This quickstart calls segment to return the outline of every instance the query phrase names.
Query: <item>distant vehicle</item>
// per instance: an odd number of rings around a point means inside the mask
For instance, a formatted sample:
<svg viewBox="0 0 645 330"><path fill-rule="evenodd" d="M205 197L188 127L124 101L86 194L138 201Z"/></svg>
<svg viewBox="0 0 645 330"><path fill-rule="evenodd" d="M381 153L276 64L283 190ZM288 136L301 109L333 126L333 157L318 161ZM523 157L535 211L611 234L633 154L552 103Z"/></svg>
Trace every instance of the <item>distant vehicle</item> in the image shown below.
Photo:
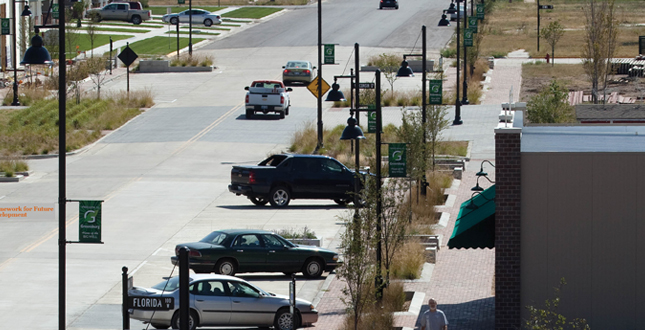
<svg viewBox="0 0 645 330"><path fill-rule="evenodd" d="M281 272L289 275L301 271L306 278L319 278L324 271L333 271L338 265L338 254L333 251L313 246L297 245L270 231L247 229L231 229L212 232L198 242L180 244L176 245L176 256L171 256L171 262L177 266L179 249L184 246L190 249L189 262L189 267L197 273L207 273L214 272L224 275L233 275L246 272Z"/></svg>
<svg viewBox="0 0 645 330"><path fill-rule="evenodd" d="M149 10L134 9L133 7L141 8L141 4L137 2L137 5L131 5L130 2L113 2L99 9L91 9L86 12L85 16L97 22L104 20L114 20L131 22L136 25L141 24L142 21L151 20L151 11Z"/></svg>
<svg viewBox="0 0 645 330"><path fill-rule="evenodd" d="M221 16L202 9L192 9L192 24L202 24L207 27L214 25L218 25L222 23ZM178 13L167 14L162 17L162 21L168 23L175 25L179 23L189 23L191 10L186 10Z"/></svg>
<svg viewBox="0 0 645 330"><path fill-rule="evenodd" d="M332 157L317 155L291 154L279 154L271 156L255 166L233 166L231 173L231 183L228 187L229 191L238 195L247 196L254 204L261 206L270 203L274 207L285 207L294 199L330 199L340 205L345 205L354 199L355 172ZM361 175L367 175L361 171Z"/></svg>
<svg viewBox="0 0 645 330"><path fill-rule="evenodd" d="M283 119L289 114L290 100L289 92L293 91L290 87L285 89L284 85L281 81L265 80L255 81L250 86L247 86L243 89L247 90L245 101L246 118L252 118L257 111L265 114L272 112L279 114L280 118Z"/></svg>
<svg viewBox="0 0 645 330"><path fill-rule="evenodd" d="M282 78L284 85L288 85L295 82L300 82L305 84L309 84L313 80L315 76L314 71L316 67L312 65L312 63L308 61L290 61L283 67L283 78Z"/></svg>
<svg viewBox="0 0 645 330"><path fill-rule="evenodd" d="M465 13L464 4L459 4L459 17L460 19L464 19L465 17ZM454 11L456 12L450 14L450 20L452 21L456 21L457 19L457 11Z"/></svg>
<svg viewBox="0 0 645 330"><path fill-rule="evenodd" d="M392 8L399 9L399 7L398 0L380 0L379 7L379 9L384 9L382 8L388 7Z"/></svg>
<svg viewBox="0 0 645 330"><path fill-rule="evenodd" d="M290 312L289 297L266 292L260 288L244 280L235 277L219 275L191 274L189 280L189 329L193 330L197 327L207 326L246 327L250 326L265 327L273 326L277 330L284 330L309 326L318 321L318 312L314 307L311 302L297 298L295 307L296 319L296 327L293 327L293 319ZM159 283L150 288L134 287L127 292L129 297L153 298L170 297L174 298L174 306L169 310L145 310L134 308L129 309L130 318L151 324L155 329L179 328L179 277L175 276Z"/></svg>

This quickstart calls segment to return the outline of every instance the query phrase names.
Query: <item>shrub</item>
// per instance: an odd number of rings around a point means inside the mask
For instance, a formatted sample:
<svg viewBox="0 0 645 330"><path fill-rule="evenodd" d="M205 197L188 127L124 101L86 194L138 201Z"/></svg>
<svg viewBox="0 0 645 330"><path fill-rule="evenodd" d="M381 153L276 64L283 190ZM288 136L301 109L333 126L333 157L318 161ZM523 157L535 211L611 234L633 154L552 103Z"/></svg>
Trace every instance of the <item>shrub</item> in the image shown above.
<svg viewBox="0 0 645 330"><path fill-rule="evenodd" d="M416 279L420 277L422 267L425 262L425 256L421 245L416 241L412 240L408 240L399 251L398 257L394 259L394 262L390 271L391 278L406 279Z"/></svg>

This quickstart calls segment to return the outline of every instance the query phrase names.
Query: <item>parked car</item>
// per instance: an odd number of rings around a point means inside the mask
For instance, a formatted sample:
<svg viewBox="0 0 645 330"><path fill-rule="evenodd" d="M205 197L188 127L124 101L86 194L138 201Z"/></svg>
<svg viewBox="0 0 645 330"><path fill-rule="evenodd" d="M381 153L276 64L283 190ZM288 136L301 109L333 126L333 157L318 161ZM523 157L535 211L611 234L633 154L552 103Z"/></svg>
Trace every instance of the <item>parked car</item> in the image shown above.
<svg viewBox="0 0 645 330"><path fill-rule="evenodd" d="M251 87L247 86L243 89L247 90L245 101L246 118L251 118L256 112L260 112L264 114L271 112L276 112L282 120L289 114L290 100L289 92L293 90L290 88L285 88L283 82L271 80L260 80L252 82Z"/></svg>
<svg viewBox="0 0 645 330"><path fill-rule="evenodd" d="M306 278L319 278L324 271L333 271L338 265L338 254L333 251L313 246L297 245L270 231L247 229L231 229L212 232L198 242L180 244L176 245L176 255L171 257L171 262L177 266L179 249L184 246L190 248L189 267L197 273L208 273L213 272L231 276L237 273L252 272L281 272L289 275L301 271Z"/></svg>
<svg viewBox="0 0 645 330"><path fill-rule="evenodd" d="M130 22L136 25L141 24L142 21L150 20L152 15L150 10L134 9L137 8L141 8L141 4L131 5L130 2L113 2L101 8L88 10L85 15L86 17L98 22L104 20L114 20Z"/></svg>
<svg viewBox="0 0 645 330"><path fill-rule="evenodd" d="M228 187L229 191L237 195L247 196L254 204L261 206L270 203L274 207L285 207L294 199L330 199L340 205L344 205L354 200L355 172L332 157L319 155L289 154L277 154L264 160L255 166L233 166L231 173L231 183ZM365 176L366 172L360 172L361 176Z"/></svg>
<svg viewBox="0 0 645 330"><path fill-rule="evenodd" d="M399 7L398 0L380 0L379 7L379 9L384 9L382 8L388 7L392 8L399 9Z"/></svg>
<svg viewBox="0 0 645 330"><path fill-rule="evenodd" d="M314 71L316 67L312 65L312 63L308 61L290 61L283 67L283 78L282 78L284 85L288 85L292 83L298 82L300 83L309 84L315 77Z"/></svg>
<svg viewBox="0 0 645 330"><path fill-rule="evenodd" d="M459 4L459 17L462 21L465 17L465 13L464 4ZM456 21L458 16L458 14L456 10L455 9L453 14L452 12L450 15L450 20L452 21Z"/></svg>
<svg viewBox="0 0 645 330"><path fill-rule="evenodd" d="M179 23L190 23L190 15L192 11L192 24L202 24L208 27L214 25L218 25L222 23L221 16L202 9L193 9L191 10L187 10L177 13L167 14L162 16L162 22L169 23L175 25Z"/></svg>
<svg viewBox="0 0 645 330"><path fill-rule="evenodd" d="M292 329L293 322L289 307L289 297L266 292L260 288L244 280L235 277L219 275L191 274L189 280L189 300L190 310L189 329L193 330L197 327L208 326L245 327L251 326L264 327L272 326L277 330L283 330ZM174 305L168 310L148 310L133 308L129 308L130 318L151 324L156 329L179 328L179 277L176 276L165 280L149 288L134 287L127 292L130 297L153 298L170 297L174 298ZM318 312L309 301L296 298L296 327L310 326L318 320Z"/></svg>

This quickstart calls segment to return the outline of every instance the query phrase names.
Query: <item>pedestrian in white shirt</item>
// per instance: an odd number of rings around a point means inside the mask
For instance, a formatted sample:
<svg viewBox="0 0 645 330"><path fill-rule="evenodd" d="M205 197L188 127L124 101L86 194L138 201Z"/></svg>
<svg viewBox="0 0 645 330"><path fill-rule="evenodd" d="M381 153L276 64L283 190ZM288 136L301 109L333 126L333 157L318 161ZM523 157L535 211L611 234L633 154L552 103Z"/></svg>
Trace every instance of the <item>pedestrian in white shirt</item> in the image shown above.
<svg viewBox="0 0 645 330"><path fill-rule="evenodd" d="M421 330L448 330L448 323L447 319L445 315L441 310L437 309L437 303L434 298L430 298L428 302L429 310L423 314Z"/></svg>

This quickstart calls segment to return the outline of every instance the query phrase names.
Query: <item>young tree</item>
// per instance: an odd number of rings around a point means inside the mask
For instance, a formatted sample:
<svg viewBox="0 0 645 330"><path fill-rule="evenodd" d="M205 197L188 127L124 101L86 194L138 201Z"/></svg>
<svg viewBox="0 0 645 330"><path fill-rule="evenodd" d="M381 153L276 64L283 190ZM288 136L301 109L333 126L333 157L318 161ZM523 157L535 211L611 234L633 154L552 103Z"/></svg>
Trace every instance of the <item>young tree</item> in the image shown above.
<svg viewBox="0 0 645 330"><path fill-rule="evenodd" d="M91 58L93 58L93 53L94 43L96 39L97 23L92 20L91 20L87 23L86 30L90 43L91 54Z"/></svg>
<svg viewBox="0 0 645 330"><path fill-rule="evenodd" d="M422 115L421 111L415 110L402 110L402 123L397 132L398 141L408 143L406 158L407 162L407 172L412 179L418 182L421 182L427 168L427 159L424 157L425 153L425 145L423 142L423 134Z"/></svg>
<svg viewBox="0 0 645 330"><path fill-rule="evenodd" d="M563 26L558 22L560 21L556 21L550 23L547 27L543 28L540 32L540 37L546 40L551 47L552 52L551 59L553 67L555 60L554 52L555 46L560 39L564 35L564 30Z"/></svg>
<svg viewBox="0 0 645 330"><path fill-rule="evenodd" d="M432 170L435 171L435 160L438 144L441 140L440 133L451 125L448 116L447 106L437 105L428 105L426 109L426 134L431 152L432 166Z"/></svg>
<svg viewBox="0 0 645 330"><path fill-rule="evenodd" d="M410 214L411 210L408 208L402 208L399 202L405 200L405 192L409 191L406 183L408 179L398 179L391 178L382 188L381 222L382 226L381 234L382 246L382 257L385 269L385 281L386 287L389 283L390 273L395 256L404 242L406 230L409 224Z"/></svg>
<svg viewBox="0 0 645 330"><path fill-rule="evenodd" d="M378 57L372 57L370 60L370 65L377 67L385 77L390 85L392 95L394 95L394 90L393 86L398 77L396 75L400 66L401 62L400 57L394 54L388 54L385 53L378 55Z"/></svg>
<svg viewBox="0 0 645 330"><path fill-rule="evenodd" d="M105 56L101 57L91 58L86 61L88 68L88 73L90 78L96 87L97 91L97 99L101 98L100 92L101 90L101 86L104 84L107 77L108 70L106 70L106 65L109 59Z"/></svg>
<svg viewBox="0 0 645 330"><path fill-rule="evenodd" d="M561 277L558 287L554 288L555 294L555 298L551 299L545 299L545 308L538 308L532 305L525 307L528 309L530 317L524 321L524 328L528 330L559 330L570 329L574 330L578 329L583 330L589 330L590 328L585 319L579 319L577 318L572 321L567 322L567 318L558 312L558 308L560 303L560 292L566 283L565 279Z"/></svg>
<svg viewBox="0 0 645 330"><path fill-rule="evenodd" d="M582 50L583 68L592 86L592 99L594 104L598 104L598 93L601 82L602 88L606 88L607 80L611 70L611 60L615 53L618 28L618 22L615 16L615 0L588 0L587 6L583 6L583 11L586 19L585 26L586 39Z"/></svg>
<svg viewBox="0 0 645 330"><path fill-rule="evenodd" d="M542 89L539 94L531 98L527 104L526 116L529 122L534 123L562 123L575 122L575 108L568 103L568 89L556 80L552 80L550 84Z"/></svg>

